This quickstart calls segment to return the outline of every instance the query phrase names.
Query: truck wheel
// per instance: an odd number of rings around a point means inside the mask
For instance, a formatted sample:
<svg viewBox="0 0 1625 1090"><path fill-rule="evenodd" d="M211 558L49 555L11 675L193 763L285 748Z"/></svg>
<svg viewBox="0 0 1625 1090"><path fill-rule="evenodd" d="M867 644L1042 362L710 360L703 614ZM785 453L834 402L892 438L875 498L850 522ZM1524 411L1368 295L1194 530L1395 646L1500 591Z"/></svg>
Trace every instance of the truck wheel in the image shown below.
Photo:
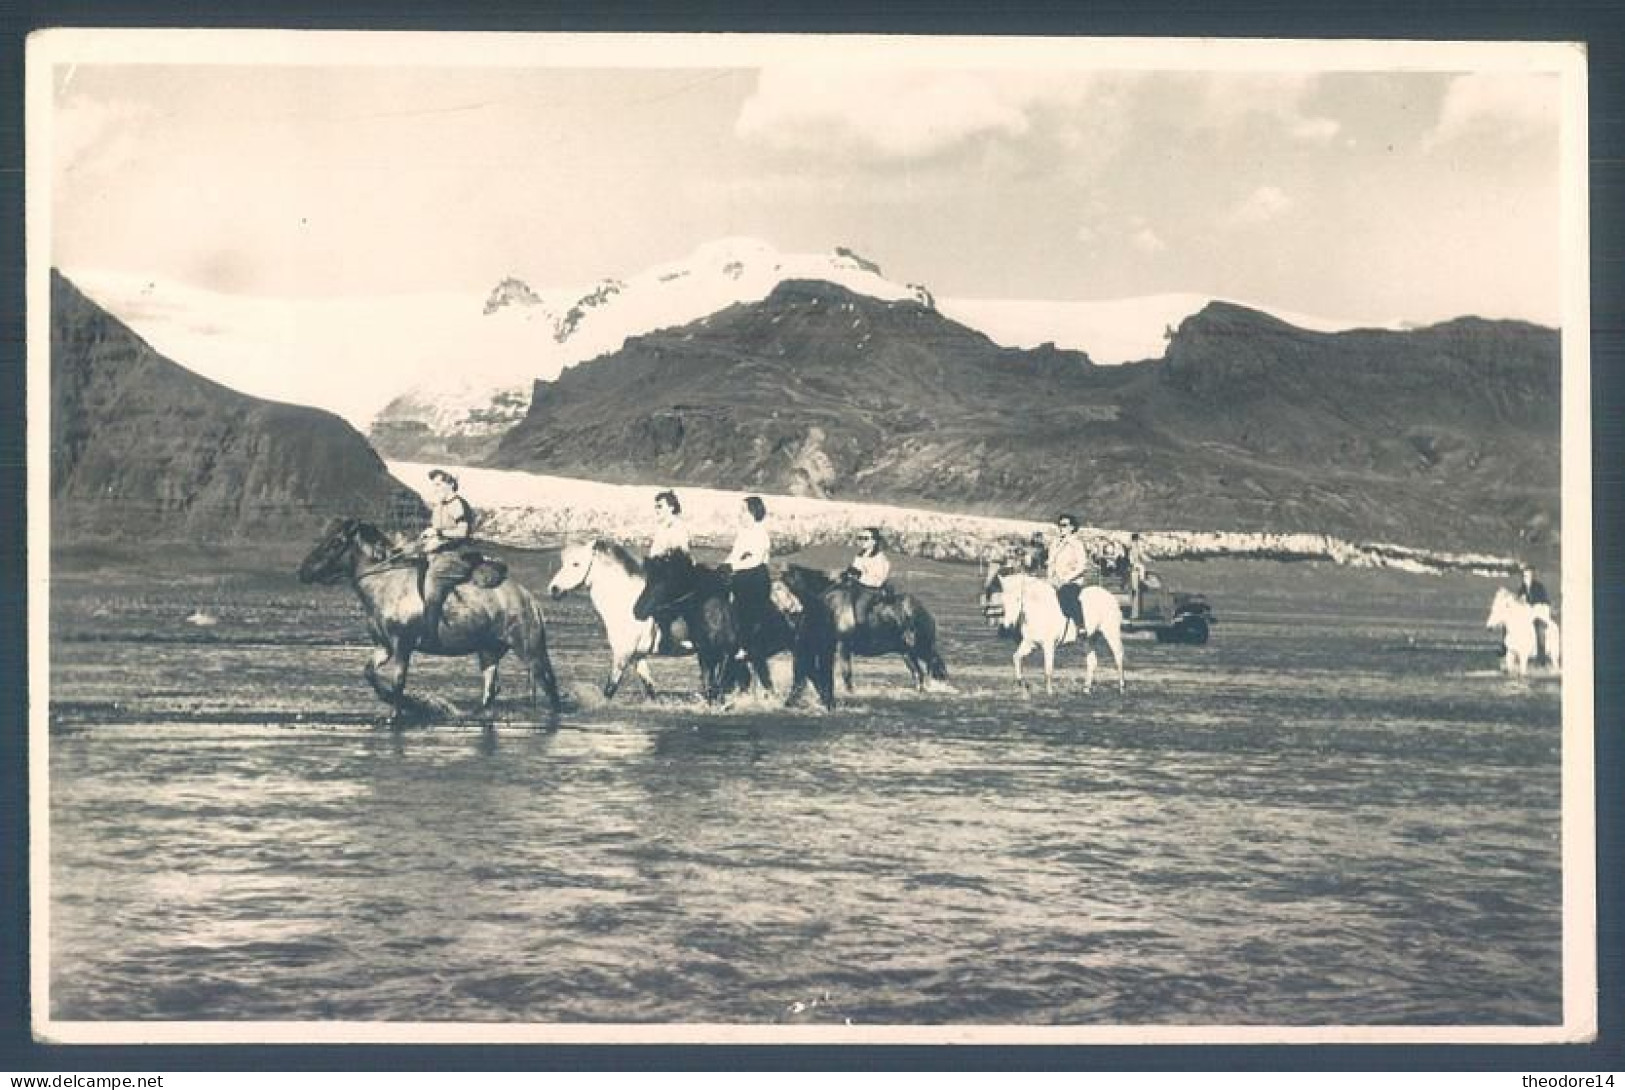
<svg viewBox="0 0 1625 1090"><path fill-rule="evenodd" d="M1171 631L1172 638L1181 643L1200 645L1207 644L1209 637L1209 626L1207 620L1199 615L1185 615L1175 622Z"/></svg>

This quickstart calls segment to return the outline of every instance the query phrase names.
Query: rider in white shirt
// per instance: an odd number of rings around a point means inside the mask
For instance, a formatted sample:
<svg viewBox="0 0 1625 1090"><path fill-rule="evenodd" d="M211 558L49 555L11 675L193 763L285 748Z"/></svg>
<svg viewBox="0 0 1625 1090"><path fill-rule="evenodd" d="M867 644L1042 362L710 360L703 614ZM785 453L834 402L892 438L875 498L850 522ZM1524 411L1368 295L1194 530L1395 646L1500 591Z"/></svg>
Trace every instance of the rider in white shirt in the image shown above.
<svg viewBox="0 0 1625 1090"><path fill-rule="evenodd" d="M680 502L673 490L659 492L655 498L657 528L648 546L647 557L654 558L675 555L690 556L690 540L688 530L682 519Z"/></svg>
<svg viewBox="0 0 1625 1090"><path fill-rule="evenodd" d="M732 550L724 563L731 573L731 586L741 630L741 645L748 646L754 642L770 608L770 576L767 564L771 556L771 538L765 522L767 511L764 503L759 496L751 495L742 500L739 517L740 527Z"/></svg>
<svg viewBox="0 0 1625 1090"><path fill-rule="evenodd" d="M860 586L878 590L885 586L890 575L891 566L878 528L870 527L860 532L858 539L858 552L847 570Z"/></svg>
<svg viewBox="0 0 1625 1090"><path fill-rule="evenodd" d="M858 589L853 605L859 624L866 622L870 610L876 600L888 600L894 596L888 583L891 567L879 529L875 527L868 527L861 531L858 538L858 552L842 576L854 582Z"/></svg>
<svg viewBox="0 0 1625 1090"><path fill-rule="evenodd" d="M1064 613L1081 626L1083 622L1080 601L1082 585L1088 574L1091 561L1083 540L1077 535L1078 521L1074 515L1063 513L1056 518L1057 538L1049 548L1047 577L1050 584L1057 589L1057 597Z"/></svg>

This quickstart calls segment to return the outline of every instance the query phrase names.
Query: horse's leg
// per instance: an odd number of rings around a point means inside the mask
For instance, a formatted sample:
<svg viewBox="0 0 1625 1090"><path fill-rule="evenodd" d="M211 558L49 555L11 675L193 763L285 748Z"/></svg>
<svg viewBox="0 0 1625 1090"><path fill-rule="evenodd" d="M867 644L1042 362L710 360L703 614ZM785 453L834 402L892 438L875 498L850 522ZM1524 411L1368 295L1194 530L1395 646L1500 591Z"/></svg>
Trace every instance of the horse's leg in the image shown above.
<svg viewBox="0 0 1625 1090"><path fill-rule="evenodd" d="M378 668L389 661L390 653L387 647L377 647L364 665L363 671L364 677L380 699L389 702L391 698L387 686L378 673Z"/></svg>
<svg viewBox="0 0 1625 1090"><path fill-rule="evenodd" d="M602 690L604 698L608 700L613 699L628 670L634 663L634 655L617 653L613 656L610 669Z"/></svg>
<svg viewBox="0 0 1625 1090"><path fill-rule="evenodd" d="M822 706L827 710L833 710L836 703L835 692L833 648L820 655L815 666L814 682L818 692Z"/></svg>
<svg viewBox="0 0 1625 1090"><path fill-rule="evenodd" d="M1045 641L1041 645L1045 683L1045 690L1047 695L1053 695L1053 685L1054 663L1057 644L1050 641Z"/></svg>
<svg viewBox="0 0 1625 1090"><path fill-rule="evenodd" d="M837 643L837 655L839 659L842 679L845 691L849 696L854 692L853 677L852 651L849 644L844 640Z"/></svg>
<svg viewBox="0 0 1625 1090"><path fill-rule="evenodd" d="M1125 692L1126 680L1123 639L1120 632L1107 634L1108 646L1112 653L1117 672L1120 693Z"/></svg>
<svg viewBox="0 0 1625 1090"><path fill-rule="evenodd" d="M1085 639L1085 669L1084 692L1088 693L1092 691L1092 685L1098 662L1092 639Z"/></svg>
<svg viewBox="0 0 1625 1090"><path fill-rule="evenodd" d="M368 675L376 691L393 709L388 723L397 726L409 718L409 710L415 711L415 702L405 696L405 687L408 675L411 637L403 637L396 640L392 648L385 652L385 658L380 662L375 655ZM383 668L382 677L378 673L378 668Z"/></svg>
<svg viewBox="0 0 1625 1090"><path fill-rule="evenodd" d="M1030 692L1029 687L1023 675L1022 663L1025 659L1037 645L1034 641L1023 639L1012 656L1015 678L1018 687L1025 693Z"/></svg>
<svg viewBox="0 0 1625 1090"><path fill-rule="evenodd" d="M653 699L657 694L657 689L645 658L639 657L634 659L634 670L641 682L646 698Z"/></svg>
<svg viewBox="0 0 1625 1090"><path fill-rule="evenodd" d="M749 662L756 679L764 694L770 695L774 692L774 688L768 656L760 654L752 649L749 653Z"/></svg>
<svg viewBox="0 0 1625 1090"><path fill-rule="evenodd" d="M562 702L555 673L544 642L533 650L533 653L528 663L533 686L538 686L546 696L551 714L556 717L562 710ZM532 699L533 708L536 703L535 692L533 688Z"/></svg>
<svg viewBox="0 0 1625 1090"><path fill-rule="evenodd" d="M492 709L498 692L498 665L504 653L481 650L478 654L478 661L482 676L482 695L479 707L482 711Z"/></svg>
<svg viewBox="0 0 1625 1090"><path fill-rule="evenodd" d="M903 652L903 658L912 678L917 692L924 692L926 676L926 669L917 652L912 649L908 649Z"/></svg>

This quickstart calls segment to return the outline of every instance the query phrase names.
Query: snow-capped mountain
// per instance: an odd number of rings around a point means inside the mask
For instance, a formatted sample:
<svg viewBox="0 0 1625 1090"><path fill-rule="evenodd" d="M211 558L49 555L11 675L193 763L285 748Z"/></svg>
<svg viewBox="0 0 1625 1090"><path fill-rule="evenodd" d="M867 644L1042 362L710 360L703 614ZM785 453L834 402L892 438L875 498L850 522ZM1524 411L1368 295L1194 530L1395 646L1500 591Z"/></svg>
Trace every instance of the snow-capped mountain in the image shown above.
<svg viewBox="0 0 1625 1090"><path fill-rule="evenodd" d="M486 299L481 312L496 324L529 329L530 336L521 354L490 360L478 372L441 370L407 388L376 417L374 433L386 447L401 440L403 431L423 424L435 436L495 436L524 416L535 379L551 380L576 363L622 349L628 337L695 322L735 304L760 301L785 279L827 280L874 299L931 301L924 287L899 284L884 277L878 265L843 247L826 254L787 254L753 238L729 238L705 244L684 259L653 267L626 279L608 278L583 287L536 289L516 276L504 279Z"/></svg>
<svg viewBox="0 0 1625 1090"><path fill-rule="evenodd" d="M565 287L539 286L519 272L499 279L489 291L312 300L245 297L137 275L82 269L65 269L86 293L167 356L207 377L256 396L326 408L344 417L397 457L423 451L410 437L456 437L485 446L525 415L535 379L551 380L574 364L622 349L627 338L704 319L734 304L761 301L785 280L826 280L873 299L918 301L1013 348L1045 344L1085 351L1095 363L1110 364L1161 357L1169 331L1213 300L1200 294L1173 294L1100 302L934 298L926 287L887 279L877 264L844 247L823 253L785 253L758 239L727 238L703 244L686 257L624 277ZM1336 331L1357 325L1247 304L1306 330Z"/></svg>

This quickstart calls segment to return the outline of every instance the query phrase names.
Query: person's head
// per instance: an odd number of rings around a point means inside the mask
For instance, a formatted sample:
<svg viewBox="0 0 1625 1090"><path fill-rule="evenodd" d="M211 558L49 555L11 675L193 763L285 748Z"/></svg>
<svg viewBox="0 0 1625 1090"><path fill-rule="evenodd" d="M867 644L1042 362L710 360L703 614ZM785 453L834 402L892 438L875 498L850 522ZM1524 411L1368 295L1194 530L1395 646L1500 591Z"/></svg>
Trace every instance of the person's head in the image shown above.
<svg viewBox="0 0 1625 1090"><path fill-rule="evenodd" d="M744 498L741 511L753 521L760 522L765 519L767 511L764 501L758 495L751 495Z"/></svg>
<svg viewBox="0 0 1625 1090"><path fill-rule="evenodd" d="M884 543L880 530L876 527L865 527L858 532L857 541L859 548L868 553L877 553L884 549Z"/></svg>
<svg viewBox="0 0 1625 1090"><path fill-rule="evenodd" d="M1141 536L1139 532L1133 532L1130 536L1130 542L1137 543L1141 540Z"/></svg>
<svg viewBox="0 0 1625 1090"><path fill-rule="evenodd" d="M455 476L443 469L436 468L429 471L428 478L432 483L438 495L444 498L458 491L458 482Z"/></svg>
<svg viewBox="0 0 1625 1090"><path fill-rule="evenodd" d="M1078 525L1077 517L1069 513L1062 513L1056 517L1056 528L1059 535L1064 538L1076 532Z"/></svg>
<svg viewBox="0 0 1625 1090"><path fill-rule="evenodd" d="M1531 583L1535 577L1535 568L1530 564L1526 563L1521 566L1521 577L1524 583Z"/></svg>
<svg viewBox="0 0 1625 1090"><path fill-rule="evenodd" d="M675 492L670 490L665 490L658 493L655 498L655 504L657 512L665 515L674 516L681 514L681 504Z"/></svg>

